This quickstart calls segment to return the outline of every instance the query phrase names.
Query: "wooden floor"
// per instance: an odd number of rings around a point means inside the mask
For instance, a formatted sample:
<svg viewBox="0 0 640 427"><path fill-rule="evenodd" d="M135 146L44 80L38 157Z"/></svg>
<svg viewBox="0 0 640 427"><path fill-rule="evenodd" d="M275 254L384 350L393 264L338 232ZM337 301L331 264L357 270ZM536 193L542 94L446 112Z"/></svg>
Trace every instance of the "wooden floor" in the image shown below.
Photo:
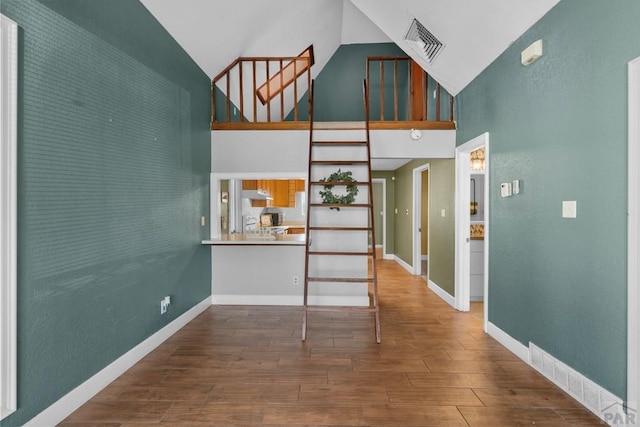
<svg viewBox="0 0 640 427"><path fill-rule="evenodd" d="M379 261L382 343L376 345L372 315L317 312L309 313L308 340L301 343L301 307L257 307L213 306L180 331L65 420L62 426L138 426L151 425L218 426L529 426L602 425L597 418L492 339L482 332L482 309L464 313L457 312L428 290L424 280L410 275L393 261Z"/></svg>

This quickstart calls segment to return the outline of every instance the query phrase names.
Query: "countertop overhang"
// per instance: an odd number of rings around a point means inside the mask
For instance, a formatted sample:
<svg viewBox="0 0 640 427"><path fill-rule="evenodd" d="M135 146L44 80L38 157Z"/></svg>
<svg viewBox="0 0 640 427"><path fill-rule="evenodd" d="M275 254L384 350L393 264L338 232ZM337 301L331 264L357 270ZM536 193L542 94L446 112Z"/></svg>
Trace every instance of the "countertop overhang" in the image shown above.
<svg viewBox="0 0 640 427"><path fill-rule="evenodd" d="M203 245L223 246L236 245L246 245L283 246L305 246L305 234L279 234L271 235L249 234L231 234L229 235L223 235L217 238L213 238L206 240L201 240Z"/></svg>

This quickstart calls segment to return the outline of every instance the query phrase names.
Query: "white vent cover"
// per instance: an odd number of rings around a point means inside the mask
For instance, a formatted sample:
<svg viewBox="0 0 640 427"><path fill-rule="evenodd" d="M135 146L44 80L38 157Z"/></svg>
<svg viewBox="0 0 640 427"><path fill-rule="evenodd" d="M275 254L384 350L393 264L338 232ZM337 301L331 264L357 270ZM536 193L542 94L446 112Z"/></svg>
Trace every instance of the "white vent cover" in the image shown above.
<svg viewBox="0 0 640 427"><path fill-rule="evenodd" d="M427 62L431 63L438 55L444 46L444 44L439 40L416 19L414 18L405 37L406 41L410 42L410 44Z"/></svg>

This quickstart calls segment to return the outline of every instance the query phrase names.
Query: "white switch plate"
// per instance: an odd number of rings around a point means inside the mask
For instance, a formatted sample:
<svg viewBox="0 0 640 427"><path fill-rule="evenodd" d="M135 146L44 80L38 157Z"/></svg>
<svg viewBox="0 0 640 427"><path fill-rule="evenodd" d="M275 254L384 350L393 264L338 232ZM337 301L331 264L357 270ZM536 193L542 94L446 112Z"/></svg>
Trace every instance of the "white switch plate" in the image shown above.
<svg viewBox="0 0 640 427"><path fill-rule="evenodd" d="M562 204L562 217L565 218L576 218L577 216L577 202L575 201L563 201Z"/></svg>
<svg viewBox="0 0 640 427"><path fill-rule="evenodd" d="M201 216L201 222L200 220L201 226L205 226L206 224L206 218L205 216Z"/></svg>
<svg viewBox="0 0 640 427"><path fill-rule="evenodd" d="M441 209L441 217L445 217L446 215L446 211L445 209Z"/></svg>

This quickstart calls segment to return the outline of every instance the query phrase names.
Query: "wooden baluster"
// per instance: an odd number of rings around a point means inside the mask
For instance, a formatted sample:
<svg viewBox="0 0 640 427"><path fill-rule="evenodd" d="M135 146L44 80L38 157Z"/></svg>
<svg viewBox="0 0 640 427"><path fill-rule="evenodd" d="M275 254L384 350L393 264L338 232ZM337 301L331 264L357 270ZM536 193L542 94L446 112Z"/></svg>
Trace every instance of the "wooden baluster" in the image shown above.
<svg viewBox="0 0 640 427"><path fill-rule="evenodd" d="M212 105L211 112L211 123L213 124L216 120L216 97L215 92L216 86L214 81L212 81L211 88Z"/></svg>
<svg viewBox="0 0 640 427"><path fill-rule="evenodd" d="M423 98L424 96L423 103L423 117L425 121L428 121L428 108L429 96L428 98L429 90L429 76L423 69L422 74L424 81L424 91L422 94Z"/></svg>
<svg viewBox="0 0 640 427"><path fill-rule="evenodd" d="M441 84L437 83L436 94L436 121L440 121L441 120L441 116L440 111L441 113L440 96L440 85Z"/></svg>
<svg viewBox="0 0 640 427"><path fill-rule="evenodd" d="M284 91L283 69L283 61L281 58L279 62L280 67L279 71L280 81L280 114L281 118L280 121L284 123L284 95L285 89Z"/></svg>
<svg viewBox="0 0 640 427"><path fill-rule="evenodd" d="M227 122L231 122L230 111L230 72L229 70L226 74L226 120Z"/></svg>
<svg viewBox="0 0 640 427"><path fill-rule="evenodd" d="M380 120L384 122L384 60L380 60L380 78L381 82L380 87Z"/></svg>
<svg viewBox="0 0 640 427"><path fill-rule="evenodd" d="M270 109L271 101L271 90L269 82L270 77L269 66L270 62L267 58L266 63L266 68L267 96L266 98L267 102L267 117L266 121L269 122L271 121L271 107Z"/></svg>
<svg viewBox="0 0 640 427"><path fill-rule="evenodd" d="M294 88L293 87L294 97L294 122L298 122L298 91L297 84L298 78L296 77L294 80L293 84ZM294 63L294 76L297 76L297 59Z"/></svg>
<svg viewBox="0 0 640 427"><path fill-rule="evenodd" d="M453 122L454 120L454 97L450 94L449 93L450 101L450 121Z"/></svg>
<svg viewBox="0 0 640 427"><path fill-rule="evenodd" d="M244 62L240 60L239 65L239 82L240 104L240 121L244 123L244 106L243 85L243 66Z"/></svg>
<svg viewBox="0 0 640 427"><path fill-rule="evenodd" d="M398 90L399 92L398 85L398 60L394 58L394 90L393 88L394 96L394 120L398 122Z"/></svg>
<svg viewBox="0 0 640 427"><path fill-rule="evenodd" d="M256 93L257 89L256 72L256 61L252 59L252 69L253 89L252 93L253 105L253 123L257 122L257 98Z"/></svg>

